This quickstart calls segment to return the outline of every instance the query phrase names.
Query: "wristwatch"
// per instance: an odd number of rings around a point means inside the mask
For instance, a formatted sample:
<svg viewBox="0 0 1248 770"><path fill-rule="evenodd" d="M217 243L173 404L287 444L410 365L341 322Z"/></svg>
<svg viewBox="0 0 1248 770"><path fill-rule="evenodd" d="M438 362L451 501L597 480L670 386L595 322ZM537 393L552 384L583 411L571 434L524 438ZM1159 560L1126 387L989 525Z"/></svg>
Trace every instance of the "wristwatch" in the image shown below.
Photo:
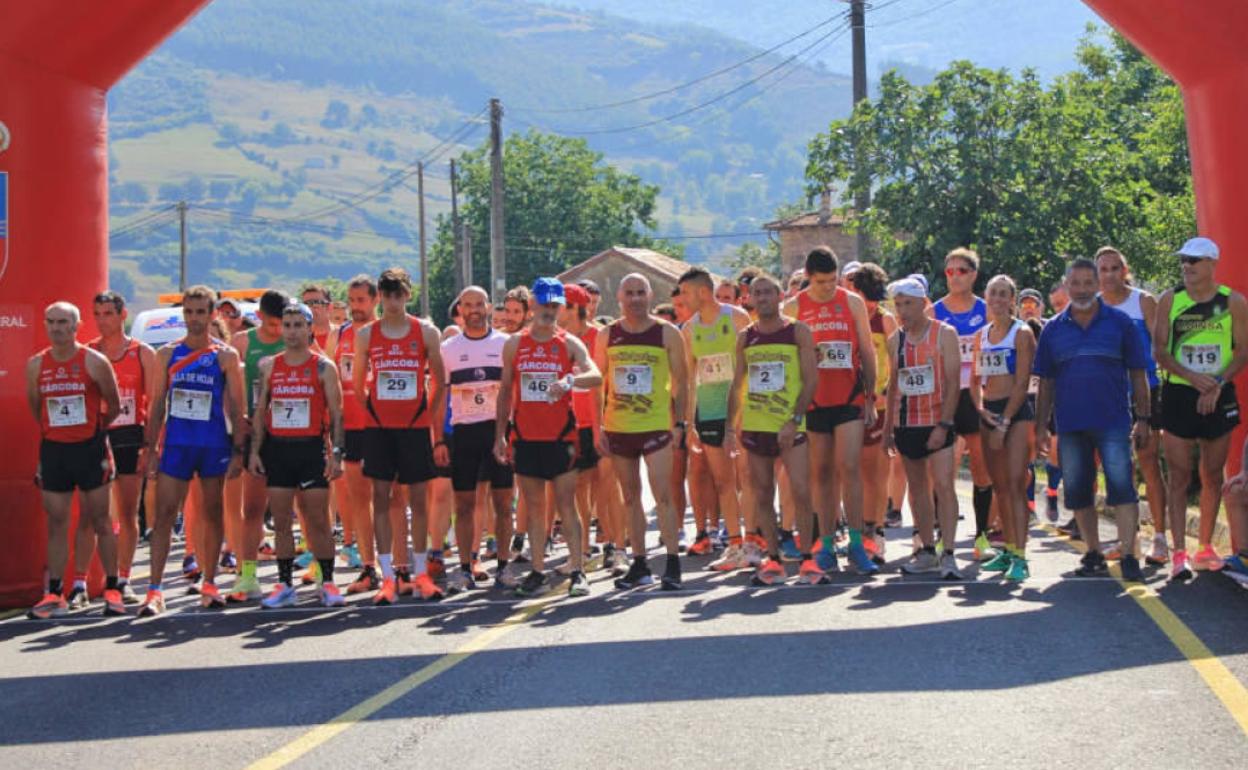
<svg viewBox="0 0 1248 770"><path fill-rule="evenodd" d="M954 422L948 421L940 421L937 425L942 428L946 430L952 430L955 426Z"/></svg>
<svg viewBox="0 0 1248 770"><path fill-rule="evenodd" d="M686 422L682 420L678 420L673 423L673 428L678 428L685 432L686 429Z"/></svg>
<svg viewBox="0 0 1248 770"><path fill-rule="evenodd" d="M331 454L336 458L341 458L344 453L343 447L338 446L334 446L331 450Z"/></svg>

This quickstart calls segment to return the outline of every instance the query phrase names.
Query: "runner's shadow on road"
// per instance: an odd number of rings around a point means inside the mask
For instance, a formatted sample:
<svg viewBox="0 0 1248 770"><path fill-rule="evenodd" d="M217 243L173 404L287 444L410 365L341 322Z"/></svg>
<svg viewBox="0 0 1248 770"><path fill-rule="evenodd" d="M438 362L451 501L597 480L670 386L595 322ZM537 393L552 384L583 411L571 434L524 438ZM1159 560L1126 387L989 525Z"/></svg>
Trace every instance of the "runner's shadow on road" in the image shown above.
<svg viewBox="0 0 1248 770"><path fill-rule="evenodd" d="M832 584L821 586L806 586L790 585L762 588L746 588L733 593L709 599L694 599L687 602L681 611L682 621L692 623L705 622L732 615L749 616L759 616L777 614L782 607L814 604L852 590L852 586Z"/></svg>

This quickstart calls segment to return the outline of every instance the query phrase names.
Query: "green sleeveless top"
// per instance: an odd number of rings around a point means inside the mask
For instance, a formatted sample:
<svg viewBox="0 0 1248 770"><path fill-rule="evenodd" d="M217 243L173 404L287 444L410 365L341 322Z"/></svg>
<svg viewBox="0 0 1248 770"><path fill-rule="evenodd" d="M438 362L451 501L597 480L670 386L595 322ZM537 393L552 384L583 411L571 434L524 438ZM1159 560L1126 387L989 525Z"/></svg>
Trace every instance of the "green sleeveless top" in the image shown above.
<svg viewBox="0 0 1248 770"><path fill-rule="evenodd" d="M746 375L745 400L742 416L742 431L777 433L793 415L802 387L800 361L795 336L795 323L789 322L779 330L764 335L753 324L745 330L744 352ZM804 422L797 427L800 432L804 430Z"/></svg>
<svg viewBox="0 0 1248 770"><path fill-rule="evenodd" d="M260 340L257 327L247 330L248 345L244 360L244 371L245 383L248 405L248 414L253 414L256 404L260 379L259 363L261 359L281 352L284 348L284 344L280 336L275 343L265 343Z"/></svg>
<svg viewBox="0 0 1248 770"><path fill-rule="evenodd" d="M735 369L735 355L737 340L737 333L731 308L721 303L719 316L710 324L702 324L697 314L688 321L691 341L691 352L694 362L696 414L698 422L726 419L729 395Z"/></svg>
<svg viewBox="0 0 1248 770"><path fill-rule="evenodd" d="M1219 285L1213 297L1205 302L1195 302L1183 287L1177 287L1169 313L1170 335L1169 346L1171 355L1184 367L1194 372L1215 376L1221 375L1231 361L1233 344L1231 315L1229 301L1231 289L1224 285ZM1190 385L1189 381L1166 371L1166 380L1172 383Z"/></svg>

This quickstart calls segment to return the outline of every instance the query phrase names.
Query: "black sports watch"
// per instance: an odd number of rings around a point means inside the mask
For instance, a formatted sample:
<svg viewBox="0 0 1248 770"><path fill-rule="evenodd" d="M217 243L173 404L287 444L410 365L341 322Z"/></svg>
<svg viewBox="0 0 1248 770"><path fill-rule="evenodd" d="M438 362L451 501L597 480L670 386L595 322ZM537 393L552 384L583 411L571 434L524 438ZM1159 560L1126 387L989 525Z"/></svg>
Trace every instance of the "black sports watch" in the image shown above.
<svg viewBox="0 0 1248 770"><path fill-rule="evenodd" d="M937 423L938 427L944 428L946 430L953 430L955 426L955 423L951 421L942 421Z"/></svg>

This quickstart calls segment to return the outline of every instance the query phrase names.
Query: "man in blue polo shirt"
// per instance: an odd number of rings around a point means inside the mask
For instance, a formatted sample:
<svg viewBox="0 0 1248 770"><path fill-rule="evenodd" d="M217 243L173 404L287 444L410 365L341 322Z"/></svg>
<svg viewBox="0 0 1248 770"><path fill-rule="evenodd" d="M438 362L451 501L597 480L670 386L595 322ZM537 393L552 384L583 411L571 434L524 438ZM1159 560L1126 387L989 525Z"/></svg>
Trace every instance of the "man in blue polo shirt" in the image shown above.
<svg viewBox="0 0 1248 770"><path fill-rule="evenodd" d="M1142 581L1139 563L1129 546L1135 542L1138 519L1138 502L1132 462L1132 443L1141 448L1151 440L1149 425L1151 406L1146 370L1148 359L1139 335L1128 315L1103 303L1098 296L1097 264L1087 258L1076 258L1067 268L1065 284L1071 303L1047 324L1039 338L1033 372L1041 378L1037 401L1036 442L1043 452L1047 445L1050 411L1055 409L1061 470L1065 481L1065 504L1074 512L1088 549L1075 573L1084 577L1107 575L1107 565L1099 547L1095 508L1096 461L1099 456L1106 481L1107 503L1114 509L1120 542L1124 544L1121 566L1124 580ZM1131 398L1134 404L1134 427L1132 423Z"/></svg>

